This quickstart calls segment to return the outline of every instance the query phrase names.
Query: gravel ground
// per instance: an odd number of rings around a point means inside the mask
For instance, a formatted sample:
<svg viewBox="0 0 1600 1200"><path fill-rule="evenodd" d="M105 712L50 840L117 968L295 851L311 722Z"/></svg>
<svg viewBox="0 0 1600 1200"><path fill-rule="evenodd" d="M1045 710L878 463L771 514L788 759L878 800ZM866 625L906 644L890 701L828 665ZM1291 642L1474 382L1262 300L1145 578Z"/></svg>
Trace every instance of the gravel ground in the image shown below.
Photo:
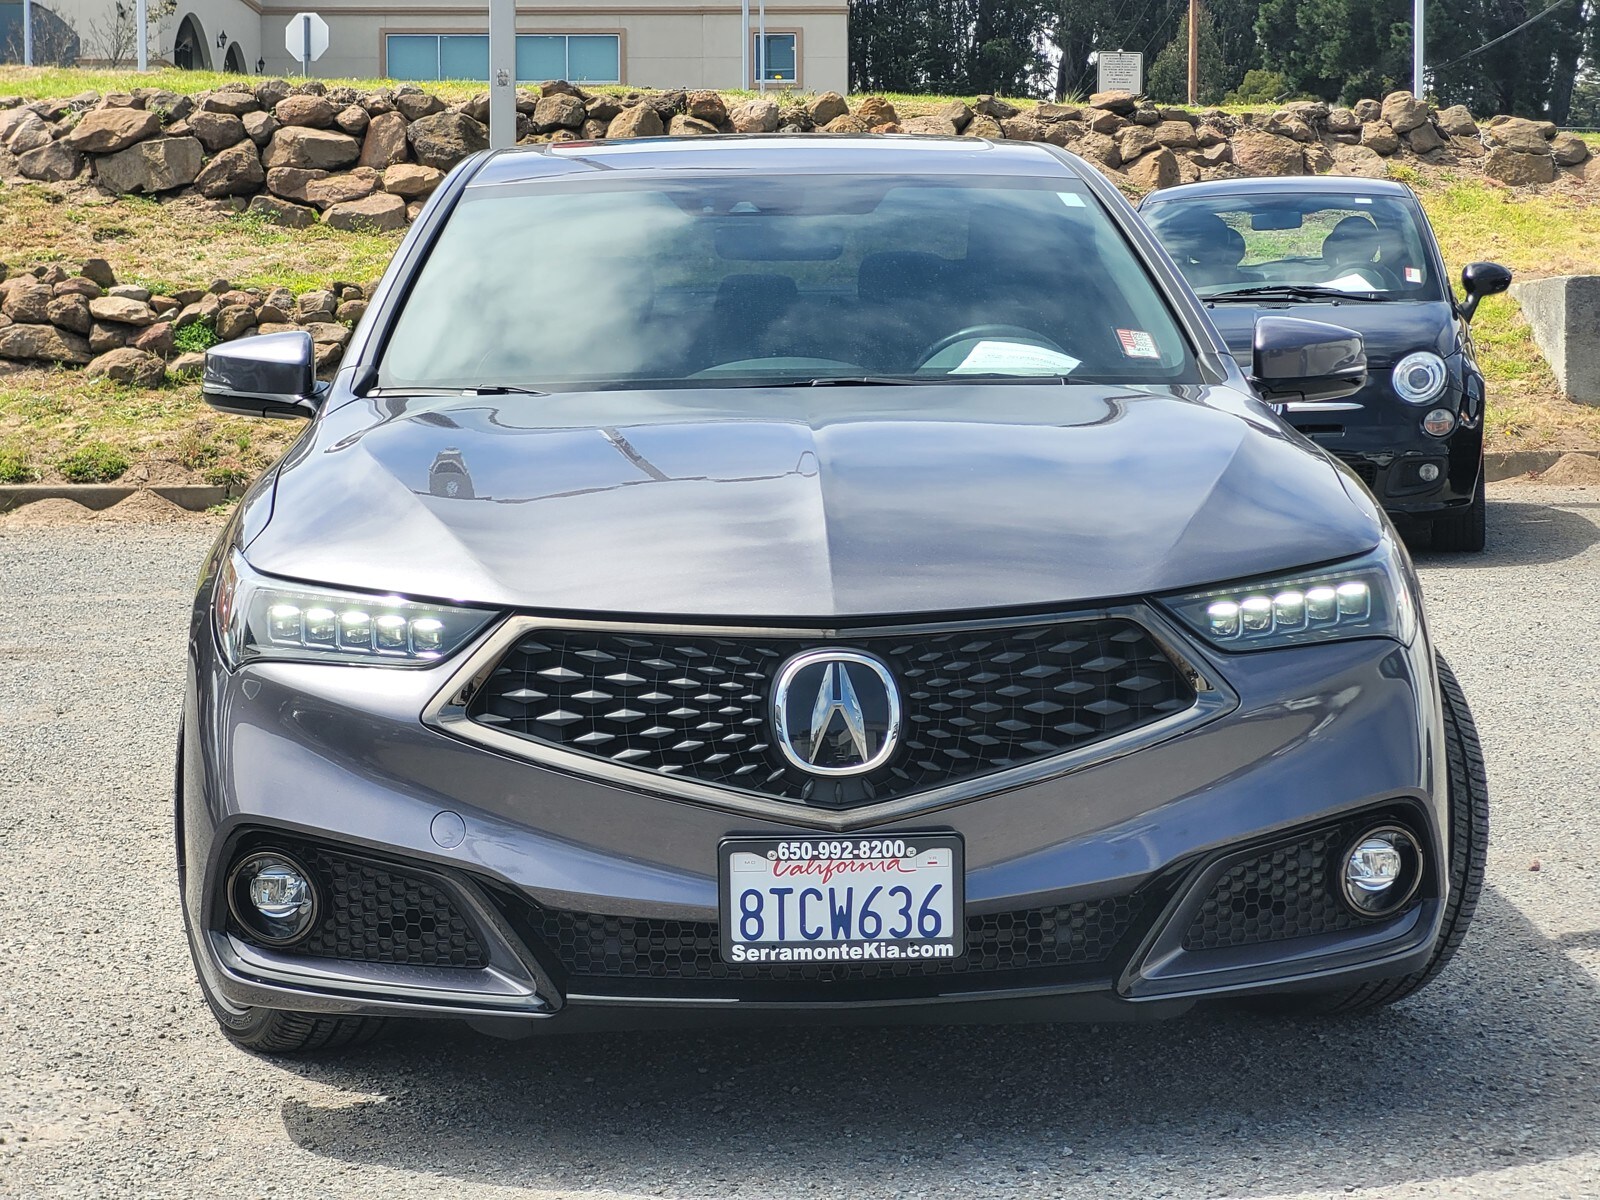
<svg viewBox="0 0 1600 1200"><path fill-rule="evenodd" d="M1600 638L1600 489L1492 488L1492 552L1480 558L1421 557L1434 630L1475 704L1489 759L1496 821L1487 892L1471 939L1441 981L1405 1005L1371 1017L1305 1024L1211 1011L1165 1025L589 1037L500 1043L451 1027L413 1027L339 1062L275 1063L234 1051L215 1029L193 986L174 893L170 834L170 765L189 581L214 525L0 530L0 660L8 735L0 762L0 1194L27 1196L878 1196L1600 1196L1600 820Z"/></svg>

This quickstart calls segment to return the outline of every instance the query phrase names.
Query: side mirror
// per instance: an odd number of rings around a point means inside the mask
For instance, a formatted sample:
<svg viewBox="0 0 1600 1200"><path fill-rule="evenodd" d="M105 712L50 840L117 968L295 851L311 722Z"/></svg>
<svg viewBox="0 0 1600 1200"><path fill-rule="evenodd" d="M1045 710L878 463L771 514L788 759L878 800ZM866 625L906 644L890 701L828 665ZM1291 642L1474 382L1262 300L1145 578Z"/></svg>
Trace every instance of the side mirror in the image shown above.
<svg viewBox="0 0 1600 1200"><path fill-rule="evenodd" d="M1257 319L1254 330L1252 379L1263 398L1272 403L1329 401L1349 396L1364 386L1367 380L1367 360L1361 335L1343 327L1298 318L1266 316Z"/></svg>
<svg viewBox="0 0 1600 1200"><path fill-rule="evenodd" d="M1463 269L1461 280L1468 299L1459 306L1464 319L1470 321L1481 299L1487 296L1506 292L1512 281L1512 271L1498 263L1481 261L1467 264Z"/></svg>
<svg viewBox="0 0 1600 1200"><path fill-rule="evenodd" d="M214 346L206 352L202 383L203 400L218 410L237 415L303 419L313 416L322 402L316 394L313 342L309 332L299 330L252 336Z"/></svg>

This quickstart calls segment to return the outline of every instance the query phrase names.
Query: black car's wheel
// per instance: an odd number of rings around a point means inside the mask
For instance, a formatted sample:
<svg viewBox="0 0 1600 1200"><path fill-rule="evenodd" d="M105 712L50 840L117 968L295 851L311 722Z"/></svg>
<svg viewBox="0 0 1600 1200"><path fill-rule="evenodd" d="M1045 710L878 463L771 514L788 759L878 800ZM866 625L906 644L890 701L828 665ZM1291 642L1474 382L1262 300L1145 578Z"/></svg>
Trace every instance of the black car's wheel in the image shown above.
<svg viewBox="0 0 1600 1200"><path fill-rule="evenodd" d="M1450 861L1449 870L1449 898L1434 952L1423 969L1408 975L1330 992L1293 994L1268 999L1263 1006L1275 1012L1310 1015L1358 1012L1378 1008L1405 998L1431 982L1450 961L1464 939L1473 918L1483 884L1489 823L1486 771L1473 718L1461 688L1442 656L1437 662L1444 711L1449 780Z"/></svg>
<svg viewBox="0 0 1600 1200"><path fill-rule="evenodd" d="M1482 552L1486 543L1486 493L1484 476L1480 471L1472 502L1462 514L1435 520L1432 526L1432 545L1435 550L1461 552Z"/></svg>

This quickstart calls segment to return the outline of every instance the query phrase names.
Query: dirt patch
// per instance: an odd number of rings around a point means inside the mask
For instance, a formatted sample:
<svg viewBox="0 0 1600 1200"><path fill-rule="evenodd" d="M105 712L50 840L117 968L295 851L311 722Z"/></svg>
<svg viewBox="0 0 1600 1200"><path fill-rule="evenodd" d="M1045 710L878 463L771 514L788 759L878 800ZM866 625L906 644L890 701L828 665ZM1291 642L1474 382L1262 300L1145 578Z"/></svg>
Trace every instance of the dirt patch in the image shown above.
<svg viewBox="0 0 1600 1200"><path fill-rule="evenodd" d="M1553 465L1537 476L1537 482L1552 485L1600 485L1600 458L1590 455L1574 453L1563 454Z"/></svg>
<svg viewBox="0 0 1600 1200"><path fill-rule="evenodd" d="M48 498L24 505L0 517L0 523L6 529L31 528L89 523L97 516L93 510L73 500L62 498Z"/></svg>
<svg viewBox="0 0 1600 1200"><path fill-rule="evenodd" d="M140 490L94 516L97 522L120 524L167 524L194 519L196 515L152 491Z"/></svg>
<svg viewBox="0 0 1600 1200"><path fill-rule="evenodd" d="M117 483L135 486L158 485L162 486L195 484L203 482L198 474L173 459L153 457L146 460L135 463L118 479Z"/></svg>

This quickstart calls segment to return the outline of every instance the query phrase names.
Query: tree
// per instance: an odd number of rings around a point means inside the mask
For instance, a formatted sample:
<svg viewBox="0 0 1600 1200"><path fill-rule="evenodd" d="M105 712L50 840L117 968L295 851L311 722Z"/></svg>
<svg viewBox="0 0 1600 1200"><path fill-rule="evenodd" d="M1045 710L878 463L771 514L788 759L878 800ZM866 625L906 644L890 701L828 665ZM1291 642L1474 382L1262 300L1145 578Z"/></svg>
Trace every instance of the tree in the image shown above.
<svg viewBox="0 0 1600 1200"><path fill-rule="evenodd" d="M111 9L89 22L86 42L90 54L114 69L131 60L137 61L137 26L136 6L132 0L116 0ZM146 12L146 47L154 56L159 54L162 22L176 13L178 0L148 0Z"/></svg>
<svg viewBox="0 0 1600 1200"><path fill-rule="evenodd" d="M1147 72L1146 91L1148 96L1159 103L1182 104L1188 100L1188 56L1189 20L1186 12L1180 22L1176 36L1161 50ZM1200 5L1198 25L1199 103L1218 104L1236 79L1231 76L1208 6Z"/></svg>

